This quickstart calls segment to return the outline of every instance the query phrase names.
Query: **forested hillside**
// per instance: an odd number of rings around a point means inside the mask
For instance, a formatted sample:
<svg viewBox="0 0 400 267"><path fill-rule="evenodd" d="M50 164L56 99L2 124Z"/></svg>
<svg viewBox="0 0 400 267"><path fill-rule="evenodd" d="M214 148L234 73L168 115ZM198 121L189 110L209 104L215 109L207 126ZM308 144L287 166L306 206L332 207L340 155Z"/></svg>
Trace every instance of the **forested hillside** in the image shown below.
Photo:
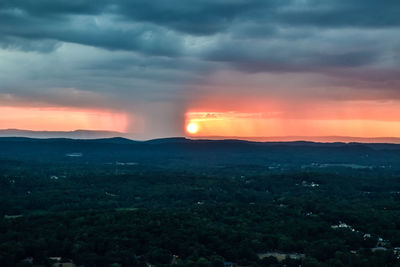
<svg viewBox="0 0 400 267"><path fill-rule="evenodd" d="M0 139L0 266L50 266L58 261L80 266L226 266L230 264L244 266L400 266L398 255L400 244L400 182L398 145L390 145L291 143L259 143L236 141L194 141L183 139L173 139L136 142L125 139L109 139L85 141L62 139L43 140L27 139Z"/></svg>

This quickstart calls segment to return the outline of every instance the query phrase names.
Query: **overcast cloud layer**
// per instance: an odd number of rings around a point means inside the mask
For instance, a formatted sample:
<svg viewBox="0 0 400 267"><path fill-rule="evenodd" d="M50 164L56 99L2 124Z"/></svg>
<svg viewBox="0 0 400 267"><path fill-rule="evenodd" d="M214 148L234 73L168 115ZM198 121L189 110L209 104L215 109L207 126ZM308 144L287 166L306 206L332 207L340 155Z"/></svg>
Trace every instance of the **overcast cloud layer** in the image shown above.
<svg viewBox="0 0 400 267"><path fill-rule="evenodd" d="M253 95L259 97L319 99L333 101L367 100L382 101L400 101L400 0L337 0L333 1L301 0L195 0L191 1L179 0L120 0L77 1L63 0L1 0L0 5L0 104L7 106L52 106L101 107L129 113L138 118L146 125L143 134L151 136L180 135L184 113L195 100L211 94Z"/></svg>

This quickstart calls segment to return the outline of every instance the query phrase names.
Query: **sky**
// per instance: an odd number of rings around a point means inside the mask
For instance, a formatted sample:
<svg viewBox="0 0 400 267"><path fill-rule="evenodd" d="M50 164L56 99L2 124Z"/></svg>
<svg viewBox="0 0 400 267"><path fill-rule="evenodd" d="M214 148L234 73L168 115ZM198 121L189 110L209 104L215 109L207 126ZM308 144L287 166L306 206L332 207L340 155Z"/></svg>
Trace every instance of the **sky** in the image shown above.
<svg viewBox="0 0 400 267"><path fill-rule="evenodd" d="M400 137L400 1L396 0L268 0L133 0L103 0L93 1L75 0L1 0L0 5L0 129L14 128L35 130L68 131L77 129L118 131L139 139L174 136L202 137L206 136L243 137L282 136L327 136Z"/></svg>

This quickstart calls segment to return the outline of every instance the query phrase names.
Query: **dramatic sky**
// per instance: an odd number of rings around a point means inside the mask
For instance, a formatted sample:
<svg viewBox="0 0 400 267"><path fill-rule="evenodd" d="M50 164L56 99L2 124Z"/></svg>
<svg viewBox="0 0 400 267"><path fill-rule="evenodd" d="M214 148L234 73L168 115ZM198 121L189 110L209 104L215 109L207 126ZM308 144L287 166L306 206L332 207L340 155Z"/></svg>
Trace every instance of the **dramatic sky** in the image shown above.
<svg viewBox="0 0 400 267"><path fill-rule="evenodd" d="M400 0L394 0L179 0L99 0L95 1L73 0L0 0L0 128L14 128L38 130L68 130L81 129L112 130L130 133L133 138L148 138L168 136L236 136L243 137L266 136L310 136L333 135L369 137L376 136L400 137ZM198 132L191 134L185 130L191 122L191 129Z"/></svg>

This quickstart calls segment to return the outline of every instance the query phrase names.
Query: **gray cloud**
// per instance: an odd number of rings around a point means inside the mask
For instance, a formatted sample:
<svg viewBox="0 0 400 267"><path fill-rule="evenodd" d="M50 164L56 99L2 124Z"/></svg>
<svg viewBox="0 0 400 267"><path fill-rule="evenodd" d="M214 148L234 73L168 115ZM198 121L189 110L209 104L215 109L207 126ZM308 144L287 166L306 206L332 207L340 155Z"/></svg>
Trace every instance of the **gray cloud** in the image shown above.
<svg viewBox="0 0 400 267"><path fill-rule="evenodd" d="M284 10L280 15L279 21L286 24L297 25L305 25L321 27L356 27L377 28L394 27L400 25L400 19L397 12L400 10L400 5L399 1L391 0L383 2L378 0L353 0L349 1L343 0L329 2L325 1L311 0L313 1L296 1L302 4L295 5Z"/></svg>

